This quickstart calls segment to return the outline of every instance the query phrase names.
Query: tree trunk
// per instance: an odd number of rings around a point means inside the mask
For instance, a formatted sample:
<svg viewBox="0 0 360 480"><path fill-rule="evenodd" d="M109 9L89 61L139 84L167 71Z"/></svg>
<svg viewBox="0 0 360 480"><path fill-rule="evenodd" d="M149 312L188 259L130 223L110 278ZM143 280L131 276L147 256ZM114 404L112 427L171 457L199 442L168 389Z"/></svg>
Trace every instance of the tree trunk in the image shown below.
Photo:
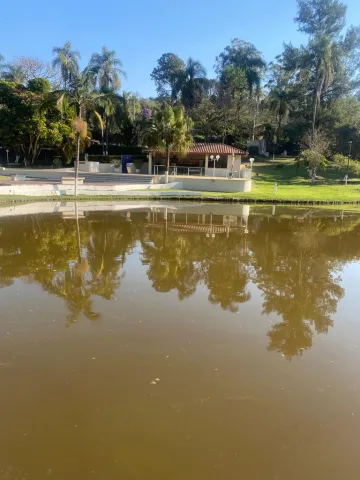
<svg viewBox="0 0 360 480"><path fill-rule="evenodd" d="M318 98L317 92L316 92L314 100L313 109L312 121L311 138L311 148L315 137L315 125L317 112Z"/></svg>
<svg viewBox="0 0 360 480"><path fill-rule="evenodd" d="M106 117L105 123L106 133L105 131L106 137L106 153L104 154L109 155L109 126L108 117Z"/></svg>
<svg viewBox="0 0 360 480"><path fill-rule="evenodd" d="M77 135L77 142L76 153L75 172L75 197L77 197L78 183L79 162L80 154L80 132L78 132Z"/></svg>
<svg viewBox="0 0 360 480"><path fill-rule="evenodd" d="M106 155L105 150L106 152L105 147L105 141L104 132L104 128L101 129L102 135L102 141L103 151L103 155ZM105 124L105 113L103 116L103 124Z"/></svg>
<svg viewBox="0 0 360 480"><path fill-rule="evenodd" d="M253 125L252 139L254 142L255 138L256 122L256 113L254 114Z"/></svg>
<svg viewBox="0 0 360 480"><path fill-rule="evenodd" d="M254 142L255 138L256 127L258 112L258 97L256 97L255 100L255 107L253 121L253 126L252 139Z"/></svg>
<svg viewBox="0 0 360 480"><path fill-rule="evenodd" d="M320 104L320 100L324 84L324 79L322 78L319 79L317 76L317 80L315 89L314 94L313 113L312 120L311 138L312 144L314 140L315 136L315 128L317 112L318 105Z"/></svg>

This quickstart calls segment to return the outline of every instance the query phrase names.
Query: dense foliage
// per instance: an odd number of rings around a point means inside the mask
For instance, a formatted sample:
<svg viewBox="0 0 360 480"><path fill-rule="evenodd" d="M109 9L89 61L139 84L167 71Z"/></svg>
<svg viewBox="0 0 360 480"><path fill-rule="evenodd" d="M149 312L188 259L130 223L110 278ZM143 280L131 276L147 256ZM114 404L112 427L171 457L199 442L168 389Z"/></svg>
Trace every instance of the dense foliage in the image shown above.
<svg viewBox="0 0 360 480"><path fill-rule="evenodd" d="M53 47L53 61L48 64L36 58L20 57L8 63L0 56L0 145L35 163L42 148L51 148L67 162L75 155L77 138L74 120L81 117L88 127L87 137L102 146L102 153L107 155L111 145L144 146L153 135L155 119L169 106L181 109L195 141L224 142L243 148L250 147L248 141L265 139L269 154L286 152L297 156L303 150L314 150L329 159L336 153L360 160L360 27L346 25L347 7L339 0L297 0L298 10L295 22L301 32L307 36L307 43L296 47L289 41L273 62L267 64L260 50L249 42L236 38L215 57L215 78L210 78L201 62L192 58L186 60L171 52L162 54L151 73L158 94L157 98L145 99L130 92L120 92L122 78L125 74L122 64L115 51L103 47L101 52L93 54L86 69L81 72L79 66L80 55L68 41L63 47ZM73 101L60 113L56 111L57 98L63 93L70 97L75 85L85 73L87 78L85 97L98 99L95 103L76 109ZM319 152L315 144L318 136L325 137L328 144L327 152ZM0 154L4 158L4 149Z"/></svg>

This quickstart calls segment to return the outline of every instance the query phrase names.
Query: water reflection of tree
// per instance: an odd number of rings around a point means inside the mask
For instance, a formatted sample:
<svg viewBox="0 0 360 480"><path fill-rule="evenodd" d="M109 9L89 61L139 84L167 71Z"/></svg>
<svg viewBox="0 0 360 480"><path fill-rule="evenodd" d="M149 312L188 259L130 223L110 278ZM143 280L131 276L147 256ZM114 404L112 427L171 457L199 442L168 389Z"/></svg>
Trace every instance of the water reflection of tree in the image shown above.
<svg viewBox="0 0 360 480"><path fill-rule="evenodd" d="M250 300L250 294L245 290L249 280L248 255L247 251L244 247L244 238L242 232L235 233L228 238L223 234L213 238L206 237L205 233L168 231L164 224L163 228L149 228L146 241L142 242L143 254L143 263L149 267L147 273L153 287L160 292L168 292L172 290L177 290L179 299L189 298L195 291L199 283L205 283L209 290L209 302L218 304L224 309L234 312L238 311L238 305Z"/></svg>
<svg viewBox="0 0 360 480"><path fill-rule="evenodd" d="M250 217L248 235L242 229L231 231L229 235L217 233L214 239L199 229L182 230L163 223L149 224L142 213L134 213L130 219L117 214L92 214L76 223L74 219L66 221L59 216L35 216L0 219L0 286L10 286L15 278L41 285L44 290L63 299L68 309L67 324L75 322L82 315L91 320L99 318L93 303L95 296L110 300L121 286L124 262L139 240L142 248L142 261L147 267L147 274L155 290L162 292L176 291L180 300L191 297L201 283L207 286L209 301L232 313L238 311L240 305L250 299L249 282L255 283L263 294L263 312L267 314L276 313L281 319L268 331L269 348L290 358L311 347L314 333L326 333L332 325L333 316L344 293L340 283L339 273L346 262L360 257L360 217L314 218L310 216L298 217Z"/></svg>
<svg viewBox="0 0 360 480"><path fill-rule="evenodd" d="M256 235L251 236L251 247L255 255L256 282L264 294L263 309L264 314L275 313L282 317L282 321L272 327L268 334L269 340L269 350L280 352L289 358L300 353L312 346L313 329L318 333L326 333L333 324L332 317L336 312L338 303L345 293L340 285L339 269L342 265L342 251L338 249L333 235L329 236L328 232L333 230L330 226L334 219L314 219L308 218L303 221L296 219L284 219L280 222L275 219L270 220L266 219L258 227ZM358 225L353 223L353 229Z"/></svg>
<svg viewBox="0 0 360 480"><path fill-rule="evenodd" d="M191 236L172 232L167 233L165 228L158 229L154 228L149 230L146 240L142 242L143 255L142 260L144 265L148 265L148 277L152 282L153 288L160 292L168 292L172 290L177 290L179 299L182 300L191 296L196 290L198 284L201 279L201 272L199 266L199 258L197 261L197 248L193 249L193 239Z"/></svg>
<svg viewBox="0 0 360 480"><path fill-rule="evenodd" d="M235 232L228 238L223 236L213 241L208 242L208 247L206 250L206 257L204 260L204 279L209 289L209 301L214 304L219 304L224 310L228 310L232 312L238 312L240 304L247 302L252 297L247 289L250 278L249 252L246 246L244 234L241 232Z"/></svg>
<svg viewBox="0 0 360 480"><path fill-rule="evenodd" d="M31 216L0 222L0 239L4 254L0 259L0 277L4 285L11 284L13 278L21 278L27 282L40 284L44 290L63 299L69 312L67 319L68 325L78 320L81 315L92 320L99 318L93 307L93 298L97 295L107 299L112 298L121 281L120 269L125 261L126 253L133 247L134 237L131 231L131 225L123 221L120 226L105 215L93 221L82 219L78 223L75 219L67 220L53 216Z"/></svg>
<svg viewBox="0 0 360 480"><path fill-rule="evenodd" d="M87 281L86 260L80 263L76 263L70 266L68 270L55 275L49 282L42 284L44 290L59 297L64 299L69 313L67 317L67 326L77 322L81 315L90 320L95 320L99 318L100 314L94 311L93 306L93 291L91 282Z"/></svg>

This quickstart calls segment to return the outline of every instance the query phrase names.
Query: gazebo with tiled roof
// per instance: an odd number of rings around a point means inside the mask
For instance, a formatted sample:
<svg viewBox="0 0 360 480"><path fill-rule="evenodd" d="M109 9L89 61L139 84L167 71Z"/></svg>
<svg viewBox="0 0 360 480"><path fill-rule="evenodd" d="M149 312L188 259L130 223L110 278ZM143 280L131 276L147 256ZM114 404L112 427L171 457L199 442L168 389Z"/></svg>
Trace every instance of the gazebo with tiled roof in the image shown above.
<svg viewBox="0 0 360 480"><path fill-rule="evenodd" d="M247 156L247 152L232 146L221 143L195 143L191 148L186 156L182 158L175 155L171 158L170 163L171 167L177 167L178 170L187 169L197 170L206 176L213 176L214 161L210 157L219 157L215 162L216 176L221 177L226 177L229 171L240 171L242 157ZM153 173L152 159L155 166L165 165L165 158L158 150L151 150L149 153L149 173Z"/></svg>

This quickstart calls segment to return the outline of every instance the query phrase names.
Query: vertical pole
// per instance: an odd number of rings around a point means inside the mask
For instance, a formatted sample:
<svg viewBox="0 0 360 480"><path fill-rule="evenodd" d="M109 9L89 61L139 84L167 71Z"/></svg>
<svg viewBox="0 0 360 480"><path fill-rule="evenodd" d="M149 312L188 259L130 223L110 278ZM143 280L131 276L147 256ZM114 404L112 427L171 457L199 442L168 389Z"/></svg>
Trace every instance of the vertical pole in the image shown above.
<svg viewBox="0 0 360 480"><path fill-rule="evenodd" d="M76 160L75 171L75 197L77 197L78 183L78 177L79 165L80 147L80 133L78 133L77 144Z"/></svg>

